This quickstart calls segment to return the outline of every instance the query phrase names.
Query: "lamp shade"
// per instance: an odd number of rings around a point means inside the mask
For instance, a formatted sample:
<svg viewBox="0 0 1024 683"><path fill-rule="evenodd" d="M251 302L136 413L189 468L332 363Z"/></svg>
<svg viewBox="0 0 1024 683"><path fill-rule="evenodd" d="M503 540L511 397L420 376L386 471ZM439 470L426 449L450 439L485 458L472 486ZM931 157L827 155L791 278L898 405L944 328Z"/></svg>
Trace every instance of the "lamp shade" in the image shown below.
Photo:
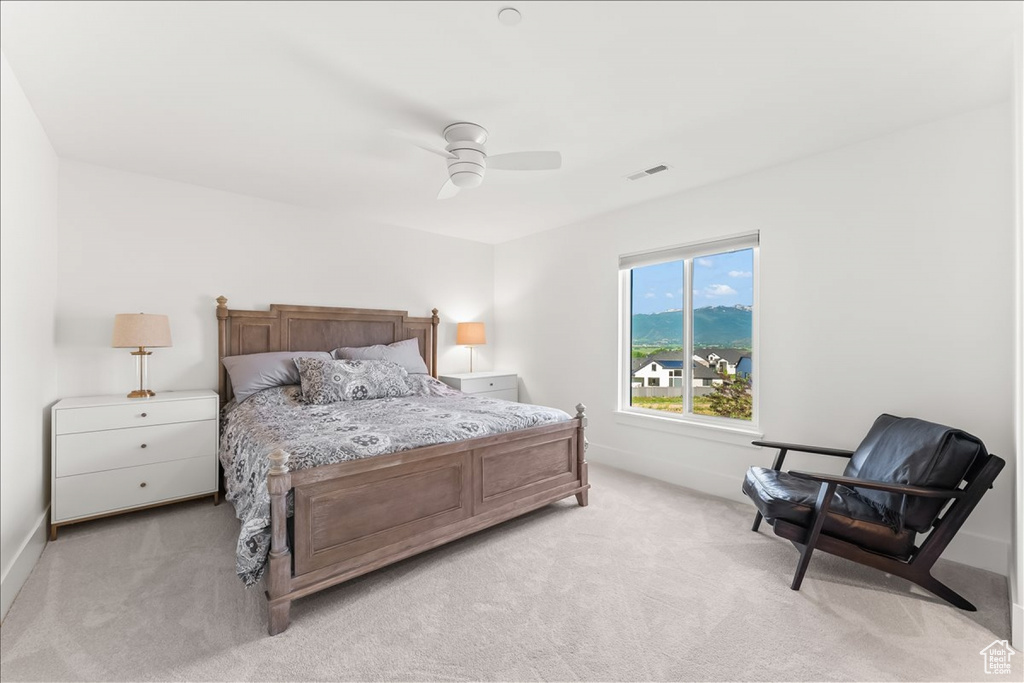
<svg viewBox="0 0 1024 683"><path fill-rule="evenodd" d="M486 344L485 329L484 323L480 322L457 323L457 334L456 343L459 345L481 345Z"/></svg>
<svg viewBox="0 0 1024 683"><path fill-rule="evenodd" d="M146 314L116 314L113 329L112 348L157 347L172 347L168 316L164 315Z"/></svg>

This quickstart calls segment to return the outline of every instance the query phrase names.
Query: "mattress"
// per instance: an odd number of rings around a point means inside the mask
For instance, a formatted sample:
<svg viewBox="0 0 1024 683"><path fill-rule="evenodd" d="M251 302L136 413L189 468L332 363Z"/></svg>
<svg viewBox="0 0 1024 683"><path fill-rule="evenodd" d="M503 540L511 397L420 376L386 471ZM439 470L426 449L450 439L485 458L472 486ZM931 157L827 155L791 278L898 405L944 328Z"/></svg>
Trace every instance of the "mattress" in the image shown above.
<svg viewBox="0 0 1024 683"><path fill-rule="evenodd" d="M225 407L219 455L227 486L226 499L233 504L241 524L237 547L236 571L248 587L256 583L264 573L270 543L270 499L266 484L270 453L280 447L291 455L287 467L297 470L404 451L425 446L453 442L571 420L567 413L551 408L464 394L426 375L410 375L408 382L413 390L412 396L314 405L303 403L299 386L276 387L259 391L240 404ZM289 494L288 509L291 516L292 500Z"/></svg>

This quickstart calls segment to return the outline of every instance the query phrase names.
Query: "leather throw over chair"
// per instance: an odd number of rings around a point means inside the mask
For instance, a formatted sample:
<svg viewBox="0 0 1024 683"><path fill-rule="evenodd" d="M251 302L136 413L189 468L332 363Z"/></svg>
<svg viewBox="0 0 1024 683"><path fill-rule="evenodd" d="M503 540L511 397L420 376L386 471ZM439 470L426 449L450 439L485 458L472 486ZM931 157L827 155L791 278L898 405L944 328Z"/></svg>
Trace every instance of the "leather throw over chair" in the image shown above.
<svg viewBox="0 0 1024 683"><path fill-rule="evenodd" d="M772 468L751 467L741 487L758 509L752 528L756 533L763 517L772 526L775 534L791 541L801 551L791 588L798 591L814 549L824 551L907 579L963 610L976 611L971 603L930 575L931 568L1006 464L1000 457L989 454L981 440L962 431L917 419L881 415L858 448L854 451L755 440L754 445L779 449ZM788 450L850 459L842 476L795 471L781 472ZM931 530L919 547L916 536Z"/></svg>

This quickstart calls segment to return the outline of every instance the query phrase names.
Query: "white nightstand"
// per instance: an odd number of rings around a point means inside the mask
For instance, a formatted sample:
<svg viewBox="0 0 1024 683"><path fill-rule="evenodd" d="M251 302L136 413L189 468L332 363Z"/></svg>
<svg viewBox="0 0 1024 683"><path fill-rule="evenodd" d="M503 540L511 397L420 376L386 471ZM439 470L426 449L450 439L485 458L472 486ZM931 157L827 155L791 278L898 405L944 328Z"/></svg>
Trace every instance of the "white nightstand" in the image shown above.
<svg viewBox="0 0 1024 683"><path fill-rule="evenodd" d="M485 396L512 401L518 401L518 378L516 373L496 372L474 372L439 376L439 380L454 388L469 394Z"/></svg>
<svg viewBox="0 0 1024 683"><path fill-rule="evenodd" d="M58 527L131 510L211 495L219 502L217 450L219 427L218 415L219 399L213 390L162 392L148 399L129 399L122 395L63 399L52 407L51 520L50 540L56 540Z"/></svg>

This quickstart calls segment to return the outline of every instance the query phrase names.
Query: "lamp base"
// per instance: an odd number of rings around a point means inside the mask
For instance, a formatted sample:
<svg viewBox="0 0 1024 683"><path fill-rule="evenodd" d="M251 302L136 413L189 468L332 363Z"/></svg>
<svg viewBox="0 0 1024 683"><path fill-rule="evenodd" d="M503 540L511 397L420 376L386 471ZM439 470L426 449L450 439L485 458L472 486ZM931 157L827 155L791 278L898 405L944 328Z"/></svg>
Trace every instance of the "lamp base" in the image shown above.
<svg viewBox="0 0 1024 683"><path fill-rule="evenodd" d="M140 390L135 390L131 392L126 396L129 398L147 398L157 395L153 391L146 389Z"/></svg>

